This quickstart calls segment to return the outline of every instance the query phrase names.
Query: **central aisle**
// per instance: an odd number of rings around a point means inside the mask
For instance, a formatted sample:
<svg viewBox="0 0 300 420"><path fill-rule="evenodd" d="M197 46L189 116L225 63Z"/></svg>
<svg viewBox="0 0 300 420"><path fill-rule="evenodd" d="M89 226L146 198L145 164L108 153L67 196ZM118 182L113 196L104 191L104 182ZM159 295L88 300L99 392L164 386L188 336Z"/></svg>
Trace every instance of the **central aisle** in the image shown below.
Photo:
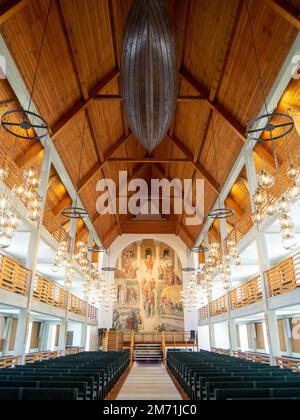
<svg viewBox="0 0 300 420"><path fill-rule="evenodd" d="M180 395L162 363L135 363L116 400L182 400Z"/></svg>

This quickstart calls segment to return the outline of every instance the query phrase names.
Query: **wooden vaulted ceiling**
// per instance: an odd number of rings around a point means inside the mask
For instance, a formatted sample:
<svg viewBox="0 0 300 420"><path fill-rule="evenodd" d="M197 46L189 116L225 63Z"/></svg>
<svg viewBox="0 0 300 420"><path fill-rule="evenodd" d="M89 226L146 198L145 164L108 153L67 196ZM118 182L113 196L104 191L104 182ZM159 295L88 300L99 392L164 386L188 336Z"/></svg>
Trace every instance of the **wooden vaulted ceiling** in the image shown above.
<svg viewBox="0 0 300 420"><path fill-rule="evenodd" d="M148 181L152 178L205 178L205 217L216 200L218 188L223 185L244 143L247 120L257 116L263 102L258 77L245 0L165 0L176 31L180 84L176 113L168 135L151 156L132 136L123 110L119 84L121 47L126 20L132 0L53 0L52 6L33 99L40 113L50 123L51 137L73 181L103 243L107 248L121 233L176 233L191 247L196 240L203 226L185 226L185 216L171 216L160 222L131 220L129 216L113 215L98 216L96 209L96 184L101 177L111 178L118 182L119 170L128 170L130 178L141 177ZM297 16L300 10L300 0L279 1L265 0L248 0L265 90L270 91L300 28ZM0 16L1 32L27 86L31 89L49 0L0 0ZM69 200L67 192L60 189L56 174L54 173L48 205L57 213ZM41 150L37 144L18 146L19 167L38 156ZM81 173L79 177L80 145L84 118L88 119ZM0 98L7 106L13 95L1 80ZM241 218L244 206L229 195L227 204L234 208ZM254 151L271 159L269 150L259 145ZM218 153L217 172L213 150L213 126Z"/></svg>

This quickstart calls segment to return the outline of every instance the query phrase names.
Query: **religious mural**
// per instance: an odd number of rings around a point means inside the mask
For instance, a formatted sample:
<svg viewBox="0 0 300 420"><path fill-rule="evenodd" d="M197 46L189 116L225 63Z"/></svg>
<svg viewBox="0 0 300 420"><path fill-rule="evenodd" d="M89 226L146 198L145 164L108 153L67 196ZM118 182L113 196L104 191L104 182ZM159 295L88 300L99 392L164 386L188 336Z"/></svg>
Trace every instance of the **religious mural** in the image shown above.
<svg viewBox="0 0 300 420"><path fill-rule="evenodd" d="M118 260L118 265L115 274L115 285L117 292L117 302L114 309L114 328L123 330L148 331L174 331L183 330L183 309L181 301L182 281L182 274L180 262L173 249L161 242L150 240L143 240L132 244L123 251Z"/></svg>

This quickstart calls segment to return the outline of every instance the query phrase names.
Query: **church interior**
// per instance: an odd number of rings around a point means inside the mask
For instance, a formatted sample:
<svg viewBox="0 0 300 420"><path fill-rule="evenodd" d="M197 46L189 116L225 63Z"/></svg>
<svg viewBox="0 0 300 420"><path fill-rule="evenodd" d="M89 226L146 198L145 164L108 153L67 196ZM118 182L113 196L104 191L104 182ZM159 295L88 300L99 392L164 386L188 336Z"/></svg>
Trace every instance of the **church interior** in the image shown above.
<svg viewBox="0 0 300 420"><path fill-rule="evenodd" d="M0 0L0 400L67 400L128 401L249 400L300 400L300 0Z"/></svg>

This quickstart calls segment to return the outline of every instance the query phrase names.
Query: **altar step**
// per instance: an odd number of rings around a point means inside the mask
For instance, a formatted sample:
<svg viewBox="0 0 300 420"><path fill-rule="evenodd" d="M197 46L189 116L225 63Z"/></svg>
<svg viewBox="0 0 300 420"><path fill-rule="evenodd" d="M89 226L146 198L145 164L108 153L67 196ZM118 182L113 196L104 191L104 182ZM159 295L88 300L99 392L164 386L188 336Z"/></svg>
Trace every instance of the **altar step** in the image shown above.
<svg viewBox="0 0 300 420"><path fill-rule="evenodd" d="M137 361L160 361L163 359L163 355L162 351L161 346L160 344L136 344L134 348L134 360Z"/></svg>

